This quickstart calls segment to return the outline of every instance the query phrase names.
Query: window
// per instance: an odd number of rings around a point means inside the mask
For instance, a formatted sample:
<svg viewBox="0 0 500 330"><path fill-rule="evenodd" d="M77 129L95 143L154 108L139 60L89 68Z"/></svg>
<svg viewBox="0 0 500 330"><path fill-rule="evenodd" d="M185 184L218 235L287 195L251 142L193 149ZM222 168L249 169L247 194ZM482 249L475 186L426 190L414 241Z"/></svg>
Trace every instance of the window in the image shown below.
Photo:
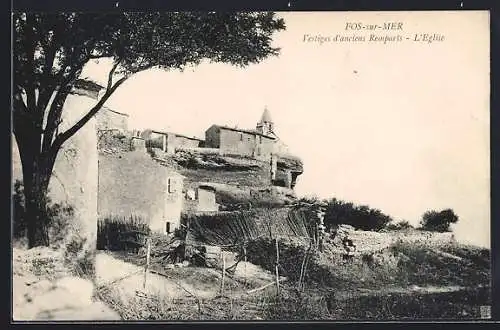
<svg viewBox="0 0 500 330"><path fill-rule="evenodd" d="M167 183L167 189L168 193L174 193L175 191L175 180L171 178L168 178Z"/></svg>
<svg viewBox="0 0 500 330"><path fill-rule="evenodd" d="M262 144L262 136L259 135L259 143Z"/></svg>
<svg viewBox="0 0 500 330"><path fill-rule="evenodd" d="M172 233L171 232L171 222L168 222L167 220L166 225L165 232L168 234Z"/></svg>
<svg viewBox="0 0 500 330"><path fill-rule="evenodd" d="M240 133L240 141L243 141L243 135L244 134Z"/></svg>

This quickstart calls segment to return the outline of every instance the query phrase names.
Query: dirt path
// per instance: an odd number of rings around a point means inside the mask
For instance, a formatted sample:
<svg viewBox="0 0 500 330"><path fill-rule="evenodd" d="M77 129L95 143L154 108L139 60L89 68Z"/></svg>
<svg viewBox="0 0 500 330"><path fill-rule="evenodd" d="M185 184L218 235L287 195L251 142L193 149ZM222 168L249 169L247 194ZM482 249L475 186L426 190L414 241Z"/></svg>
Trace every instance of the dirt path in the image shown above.
<svg viewBox="0 0 500 330"><path fill-rule="evenodd" d="M137 291L160 295L168 299L188 297L192 294L199 298L212 298L218 294L212 290L203 290L193 287L194 286L179 279L178 281L150 272L147 276L145 289L143 286L144 282L144 268L125 262L107 254L102 253L97 256L96 266L97 282L99 286L112 286L119 289L120 293L126 296L136 295Z"/></svg>
<svg viewBox="0 0 500 330"><path fill-rule="evenodd" d="M207 268L199 269L188 267L161 271L161 275L152 269L147 276L146 285L144 289L144 268L121 260L107 253L98 253L96 261L97 284L102 287L106 286L118 289L122 298L140 293L153 294L169 299L174 299L194 297L201 299L212 299L220 295L220 272L214 269ZM273 275L257 266L249 263L241 263L233 276L226 276L226 294L233 296L241 295L249 288L259 287L273 280ZM248 285L244 285L245 281Z"/></svg>

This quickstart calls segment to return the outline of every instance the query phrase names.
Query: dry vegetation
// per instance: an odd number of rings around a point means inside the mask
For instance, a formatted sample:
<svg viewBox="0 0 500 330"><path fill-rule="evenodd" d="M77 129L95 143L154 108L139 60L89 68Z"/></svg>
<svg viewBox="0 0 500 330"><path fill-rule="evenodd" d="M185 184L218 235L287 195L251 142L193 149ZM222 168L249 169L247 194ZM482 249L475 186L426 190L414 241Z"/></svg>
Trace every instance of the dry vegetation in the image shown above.
<svg viewBox="0 0 500 330"><path fill-rule="evenodd" d="M280 271L288 279L281 284L280 296L276 297L275 285L249 295L246 291L267 282L244 284L242 278L226 277L226 297L219 296L220 275L219 270L195 267L165 269L164 265L156 266L173 278L182 279L184 284L201 287L214 292L212 297L197 298L188 294L174 299L153 293L124 300L119 300L119 295L110 288L100 292L101 299L112 305L125 319L180 320L310 320L333 319L337 320L362 319L424 319L428 318L451 319L469 319L480 318L480 306L491 304L489 281L489 250L452 243L431 247L424 244L417 246L402 242L394 245L380 253L386 255L381 264L375 264L362 257L346 262L339 257L330 261L329 265L322 264L321 258L316 258L309 269L304 292L298 292L296 281L299 261L302 255L297 253L300 247L296 245L286 246L282 244ZM254 263L259 264L272 276L274 265L273 249L261 244L261 250L252 252ZM129 254L125 259L138 265L142 262L141 257Z"/></svg>

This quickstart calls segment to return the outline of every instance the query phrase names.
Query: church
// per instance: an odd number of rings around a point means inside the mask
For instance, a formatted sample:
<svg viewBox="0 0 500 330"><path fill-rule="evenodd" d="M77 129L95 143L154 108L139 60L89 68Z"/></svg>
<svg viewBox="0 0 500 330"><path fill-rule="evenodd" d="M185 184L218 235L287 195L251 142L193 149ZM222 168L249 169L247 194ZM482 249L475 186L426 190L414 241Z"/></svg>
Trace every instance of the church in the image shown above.
<svg viewBox="0 0 500 330"><path fill-rule="evenodd" d="M240 155L260 159L267 159L273 154L282 154L288 152L287 147L283 144L274 131L274 123L271 118L269 110L265 108L260 120L257 124L255 129L251 130L219 125L213 125L205 131L205 147L210 148L215 148L219 149L221 153L226 154Z"/></svg>

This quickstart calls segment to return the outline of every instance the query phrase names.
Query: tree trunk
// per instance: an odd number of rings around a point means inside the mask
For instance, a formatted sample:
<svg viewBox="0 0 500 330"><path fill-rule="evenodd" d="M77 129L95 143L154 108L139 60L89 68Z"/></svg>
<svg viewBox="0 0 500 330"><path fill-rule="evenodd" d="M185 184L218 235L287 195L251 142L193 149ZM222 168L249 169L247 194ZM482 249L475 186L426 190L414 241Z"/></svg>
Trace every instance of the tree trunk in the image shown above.
<svg viewBox="0 0 500 330"><path fill-rule="evenodd" d="M37 189L33 189L29 193L25 188L25 220L27 224L28 247L31 248L39 246L49 246L46 205L44 193Z"/></svg>
<svg viewBox="0 0 500 330"><path fill-rule="evenodd" d="M22 152L21 157L23 165L23 180L25 200L25 220L27 224L28 247L31 248L39 246L49 246L48 225L49 220L47 211L48 195L48 187L55 159L55 155L43 155L33 156L26 152Z"/></svg>

